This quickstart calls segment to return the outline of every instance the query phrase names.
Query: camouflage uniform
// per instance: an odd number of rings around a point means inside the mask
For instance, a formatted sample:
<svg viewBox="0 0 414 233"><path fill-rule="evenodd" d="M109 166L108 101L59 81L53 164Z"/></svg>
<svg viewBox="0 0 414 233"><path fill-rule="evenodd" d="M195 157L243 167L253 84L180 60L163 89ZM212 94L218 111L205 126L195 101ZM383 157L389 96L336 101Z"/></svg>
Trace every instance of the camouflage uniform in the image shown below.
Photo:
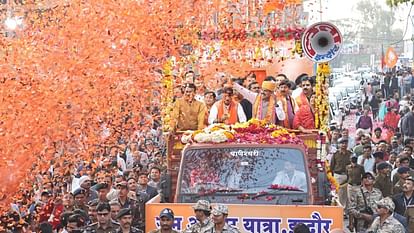
<svg viewBox="0 0 414 233"><path fill-rule="evenodd" d="M367 232L384 233L403 233L406 231L405 230L402 224L391 215L381 224L380 222L380 218L379 216L376 218L375 219L371 226L367 231Z"/></svg>
<svg viewBox="0 0 414 233"><path fill-rule="evenodd" d="M361 189L363 190L366 200L368 208L369 206L374 212L376 208L376 202L382 199L382 194L380 190L376 188L374 188L370 193L363 185L360 190L355 194L353 195L351 201L350 199L349 213L355 217L356 219L357 232L363 232L367 229L367 224L365 222L361 217L361 211L365 209L365 204Z"/></svg>
<svg viewBox="0 0 414 233"><path fill-rule="evenodd" d="M214 228L214 224L210 218L207 218L203 223L199 222L191 226L187 229L182 232L186 233L207 233L212 232L212 228Z"/></svg>
<svg viewBox="0 0 414 233"><path fill-rule="evenodd" d="M241 233L239 229L226 223L225 224L221 232L222 233ZM208 232L211 233L216 233L216 231L214 227Z"/></svg>
<svg viewBox="0 0 414 233"><path fill-rule="evenodd" d="M213 216L219 216L223 215L224 219L226 219L228 215L228 208L227 206L222 204L219 204L213 208L212 213ZM239 229L226 223L225 223L221 232L222 233L240 233ZM212 233L216 233L216 231L215 226L208 232Z"/></svg>
<svg viewBox="0 0 414 233"><path fill-rule="evenodd" d="M380 216L376 217L369 229L368 228L367 232L384 233L404 233L405 231L404 226L388 212L394 212L395 206L395 205L392 199L388 197L386 197L377 202L377 206L382 206L377 208L383 208L387 211L386 212L382 211L382 216L380 213ZM386 217L387 215L389 216L384 220L383 224L381 222L380 217Z"/></svg>

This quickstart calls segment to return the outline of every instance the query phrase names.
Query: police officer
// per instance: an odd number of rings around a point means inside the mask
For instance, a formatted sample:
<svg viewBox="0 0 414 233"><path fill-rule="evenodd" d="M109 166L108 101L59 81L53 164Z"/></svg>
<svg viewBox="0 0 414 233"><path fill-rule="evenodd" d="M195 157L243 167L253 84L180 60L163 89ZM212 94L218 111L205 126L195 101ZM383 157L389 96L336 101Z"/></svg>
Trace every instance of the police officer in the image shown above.
<svg viewBox="0 0 414 233"><path fill-rule="evenodd" d="M139 228L143 227L143 224L140 210L138 201L137 200L130 197L128 197L129 191L128 184L126 181L122 181L118 183L117 182L116 187L118 191L118 199L117 199L120 204L121 208L128 208L132 211L133 221L133 226Z"/></svg>
<svg viewBox="0 0 414 233"><path fill-rule="evenodd" d="M159 214L161 228L160 229L156 229L150 232L151 233L178 233L178 232L172 229L174 222L174 214L172 210L168 208L164 208L160 213L160 216Z"/></svg>
<svg viewBox="0 0 414 233"><path fill-rule="evenodd" d="M332 159L331 158L330 168L333 173L334 178L339 182L340 188L338 192L339 200L340 204L345 207L345 210L347 207L347 200L348 202L347 193L347 185L343 185L347 183L346 166L352 163L350 159L352 154L347 148L348 143L348 139L344 138L339 138L341 139L338 139L339 146L339 150L334 153Z"/></svg>
<svg viewBox="0 0 414 233"><path fill-rule="evenodd" d="M382 193L383 197L388 197L392 196L392 190L393 186L391 181L390 172L390 165L386 162L382 162L378 164L377 165L377 176L374 183L374 187L379 189Z"/></svg>
<svg viewBox="0 0 414 233"><path fill-rule="evenodd" d="M393 213L395 206L391 198L387 197L386 197L377 202L376 208L379 216L375 218L375 219L370 227L367 231L368 232L383 233L403 233L406 231L405 230L402 224L397 220L393 217Z"/></svg>
<svg viewBox="0 0 414 233"><path fill-rule="evenodd" d="M362 181L362 185L356 194L353 195L351 201L350 199L349 213L353 215L356 221L356 232L365 232L367 228L372 221L376 205L376 201L382 200L382 194L380 190L373 187L374 180L374 176L370 173L366 172L363 177Z"/></svg>
<svg viewBox="0 0 414 233"><path fill-rule="evenodd" d="M127 208L123 208L125 209L121 209L117 216L118 223L121 225L115 230L115 233L143 233L143 231L137 228L133 227L132 226L132 213L131 209Z"/></svg>
<svg viewBox="0 0 414 233"><path fill-rule="evenodd" d="M86 212L86 213L88 212L88 208L86 204L86 190L82 188L78 188L73 191L73 192L75 207L75 209L80 209Z"/></svg>
<svg viewBox="0 0 414 233"><path fill-rule="evenodd" d="M213 208L212 213L212 218L214 223L214 227L208 232L215 233L240 233L239 229L233 226L229 225L226 221L228 214L228 207L222 204L219 204Z"/></svg>
<svg viewBox="0 0 414 233"><path fill-rule="evenodd" d="M358 156L354 155L352 155L351 160L351 164L346 166L346 171L348 187L347 188L348 204L352 199L353 201L353 195L359 191L361 186L362 178L362 177L365 173L365 170L363 165L357 164ZM353 215L349 213L349 224L348 228L352 231L354 227L354 222Z"/></svg>
<svg viewBox="0 0 414 233"><path fill-rule="evenodd" d="M98 198L88 202L88 212L89 218L91 223L96 223L97 221L97 219L96 208L99 202Z"/></svg>
<svg viewBox="0 0 414 233"><path fill-rule="evenodd" d="M194 210L197 221L197 223L184 230L184 233L202 233L210 231L214 226L214 224L210 218L211 208L210 203L206 200L199 200L193 208Z"/></svg>
<svg viewBox="0 0 414 233"><path fill-rule="evenodd" d="M84 232L87 233L111 233L117 229L119 225L111 221L110 211L111 209L109 203L105 202L100 202L102 203L99 203L96 209L97 211L97 218L98 222L87 226Z"/></svg>

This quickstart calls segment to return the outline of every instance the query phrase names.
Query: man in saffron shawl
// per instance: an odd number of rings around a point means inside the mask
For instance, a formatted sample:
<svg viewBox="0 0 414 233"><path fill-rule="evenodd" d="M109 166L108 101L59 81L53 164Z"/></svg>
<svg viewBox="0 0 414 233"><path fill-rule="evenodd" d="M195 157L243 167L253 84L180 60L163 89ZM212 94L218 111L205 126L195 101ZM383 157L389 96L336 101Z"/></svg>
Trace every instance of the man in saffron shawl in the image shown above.
<svg viewBox="0 0 414 233"><path fill-rule="evenodd" d="M304 131L312 129L315 129L315 117L314 113L315 99L315 93L311 93L313 94L310 97L309 105L307 104L303 104L295 115L293 123L293 129L299 129L300 131Z"/></svg>
<svg viewBox="0 0 414 233"><path fill-rule="evenodd" d="M241 105L233 100L232 99L233 94L233 90L230 86L223 89L223 95L222 99L216 102L211 108L209 118L208 120L209 124L217 123L234 124L238 122L246 122L246 116L243 109Z"/></svg>
<svg viewBox="0 0 414 233"><path fill-rule="evenodd" d="M286 80L281 81L278 88L279 92L277 96L276 95L276 100L282 104L281 106L285 115L286 116L284 120L278 119L278 124L286 128L293 128L293 122L295 114L299 109L298 108L296 102L292 97L290 94L290 89L291 85L289 80L285 79Z"/></svg>
<svg viewBox="0 0 414 233"><path fill-rule="evenodd" d="M301 87L302 91L300 93L296 98L295 96L295 100L299 109L303 105L309 105L309 101L313 92L313 80L307 76L303 76L301 80Z"/></svg>
<svg viewBox="0 0 414 233"><path fill-rule="evenodd" d="M278 120L282 122L285 118L285 115L281 107L281 103L277 103L274 94L276 87L276 83L271 81L263 81L262 85L262 89L260 93L256 93L248 90L235 82L234 87L246 99L253 104L252 113L254 118L261 120L265 120L266 122L275 124Z"/></svg>

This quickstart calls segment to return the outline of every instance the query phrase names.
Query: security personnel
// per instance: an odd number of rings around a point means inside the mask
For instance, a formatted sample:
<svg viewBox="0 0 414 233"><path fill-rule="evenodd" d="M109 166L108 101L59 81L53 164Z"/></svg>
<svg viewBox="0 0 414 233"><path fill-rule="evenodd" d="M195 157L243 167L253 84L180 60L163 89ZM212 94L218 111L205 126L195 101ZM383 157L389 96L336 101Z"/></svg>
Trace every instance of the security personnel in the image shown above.
<svg viewBox="0 0 414 233"><path fill-rule="evenodd" d="M82 188L78 188L74 190L72 194L73 194L74 198L75 205L75 209L80 209L88 213L88 207L86 204L86 190Z"/></svg>
<svg viewBox="0 0 414 233"><path fill-rule="evenodd" d="M374 177L370 172L366 172L363 177L362 181L362 185L356 194L355 193L350 201L349 213L353 215L356 221L356 232L364 232L372 221L373 216L375 213L376 201L382 200L382 194L380 190L373 187Z"/></svg>
<svg viewBox="0 0 414 233"><path fill-rule="evenodd" d="M394 185L393 190L393 194L394 196L398 194L403 192L403 186L405 183L406 179L410 177L409 170L410 172L410 168L406 167L399 167L397 170L397 174L398 174L400 178L398 182Z"/></svg>
<svg viewBox="0 0 414 233"><path fill-rule="evenodd" d="M382 162L378 164L377 165L377 176L374 183L374 187L379 189L384 197L391 197L392 195L392 190L393 186L391 181L390 172L390 165L386 162Z"/></svg>
<svg viewBox="0 0 414 233"><path fill-rule="evenodd" d="M115 233L143 233L143 231L137 228L133 227L132 226L132 213L131 209L128 208L124 208L123 210L122 208L117 216L118 223L121 225L115 230Z"/></svg>
<svg viewBox="0 0 414 233"><path fill-rule="evenodd" d="M357 163L358 158L359 157L354 154L351 158L351 164L346 166L347 183L348 183L347 191L348 203L353 199L353 195L354 195L360 190L361 186L362 178L365 173L365 171L364 166L361 165ZM353 215L349 213L349 229L353 229L354 227L354 222Z"/></svg>
<svg viewBox="0 0 414 233"><path fill-rule="evenodd" d="M111 221L110 211L110 207L109 203L105 202L100 202L102 203L99 203L96 209L97 211L97 216L98 222L87 226L84 232L85 233L111 233L115 231L119 226L117 223Z"/></svg>
<svg viewBox="0 0 414 233"><path fill-rule="evenodd" d="M395 206L391 198L387 197L386 197L377 202L376 208L379 216L375 218L375 219L370 227L367 231L368 232L383 233L401 233L405 232L405 230L403 226L398 220L393 217L393 213Z"/></svg>
<svg viewBox="0 0 414 233"><path fill-rule="evenodd" d="M330 168L333 173L333 175L336 180L339 184L340 188L338 192L339 200L340 203L346 210L347 206L347 200L348 202L347 193L347 188L346 181L347 183L346 166L352 163L350 159L352 154L347 148L348 143L348 139L344 138L339 138L338 141L339 146L339 150L334 153L332 159L331 158Z"/></svg>
<svg viewBox="0 0 414 233"><path fill-rule="evenodd" d="M214 227L209 231L207 232L214 233L240 233L239 229L233 226L229 225L226 221L228 214L228 207L222 204L219 204L213 208L212 213L212 218L214 223Z"/></svg>
<svg viewBox="0 0 414 233"><path fill-rule="evenodd" d="M151 231L150 233L180 233L172 229L174 222L174 214L172 210L168 208L166 208L161 211L159 216L160 220L160 225L161 227L162 228Z"/></svg>
<svg viewBox="0 0 414 233"><path fill-rule="evenodd" d="M196 223L185 230L182 232L187 233L202 233L211 231L214 226L214 224L210 218L211 208L210 203L206 200L198 200L197 203L193 207L197 221L197 223Z"/></svg>
<svg viewBox="0 0 414 233"><path fill-rule="evenodd" d="M132 222L134 227L140 228L143 227L143 224L140 210L138 201L137 200L130 197L128 197L129 191L128 184L126 181L122 181L118 183L117 182L116 187L118 191L118 199L117 199L121 206L121 208L128 208L132 211L133 220Z"/></svg>

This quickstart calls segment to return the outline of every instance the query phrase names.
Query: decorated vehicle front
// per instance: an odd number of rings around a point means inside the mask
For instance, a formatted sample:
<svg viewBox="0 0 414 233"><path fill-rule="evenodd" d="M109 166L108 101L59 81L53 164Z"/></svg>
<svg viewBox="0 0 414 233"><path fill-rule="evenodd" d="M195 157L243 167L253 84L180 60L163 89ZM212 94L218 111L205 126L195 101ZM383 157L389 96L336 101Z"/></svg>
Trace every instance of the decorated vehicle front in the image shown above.
<svg viewBox="0 0 414 233"><path fill-rule="evenodd" d="M214 202L241 204L292 205L304 205L313 203L311 184L304 148L298 145L283 145L263 144L223 143L221 144L196 144L190 145L184 150L177 184L176 203L193 203L200 199L204 199Z"/></svg>

